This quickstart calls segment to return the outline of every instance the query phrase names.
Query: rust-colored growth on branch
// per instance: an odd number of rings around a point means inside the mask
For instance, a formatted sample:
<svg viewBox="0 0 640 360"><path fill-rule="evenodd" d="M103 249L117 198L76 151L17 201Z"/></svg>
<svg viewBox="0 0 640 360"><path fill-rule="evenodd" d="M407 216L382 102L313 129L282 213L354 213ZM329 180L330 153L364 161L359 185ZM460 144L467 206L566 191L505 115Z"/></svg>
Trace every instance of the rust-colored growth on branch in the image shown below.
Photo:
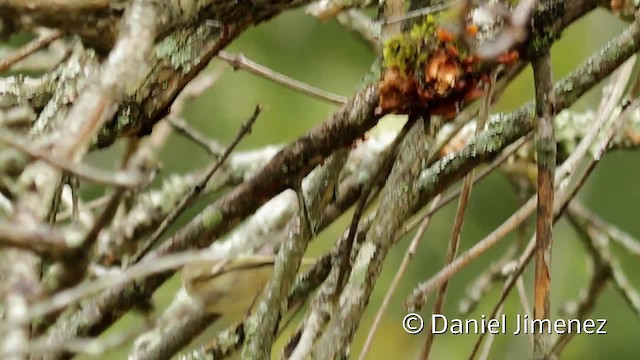
<svg viewBox="0 0 640 360"><path fill-rule="evenodd" d="M482 83L488 80L489 69L481 66L481 60L472 54L466 42L447 29L435 26L433 19L428 17L423 24L415 25L410 32L398 35L387 42L384 49L384 69L379 85L380 96L377 113L408 114L415 111L424 111L450 119L458 113L465 103L483 96ZM508 51L496 59L499 63L511 64L519 59L518 51ZM474 36L477 32L477 27L470 25L465 28L465 36Z"/></svg>

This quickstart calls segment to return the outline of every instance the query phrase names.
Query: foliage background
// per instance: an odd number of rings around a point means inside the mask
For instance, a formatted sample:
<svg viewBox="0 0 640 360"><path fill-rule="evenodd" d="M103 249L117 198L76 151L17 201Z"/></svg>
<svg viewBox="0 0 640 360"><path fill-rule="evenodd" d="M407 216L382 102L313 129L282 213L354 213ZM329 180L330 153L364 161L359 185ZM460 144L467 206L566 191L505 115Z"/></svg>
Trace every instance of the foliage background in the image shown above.
<svg viewBox="0 0 640 360"><path fill-rule="evenodd" d="M288 12L247 32L229 47L230 52L241 52L252 60L297 79L338 94L348 95L353 92L375 57L365 44L360 42L334 21L320 22L298 10ZM258 148L268 144L287 142L301 135L332 113L334 107L240 71L236 71L215 60L210 67L224 66L228 68L217 83L199 98L189 103L183 116L195 127L225 144L231 141L240 125L251 113L258 102L266 107L251 134L239 146L244 149ZM370 359L386 359L394 356L413 357L419 353L425 336L405 334L400 322L405 313L402 303L415 284L426 279L442 267L456 206L453 202L435 217L383 321L370 354ZM579 196L584 203L609 221L640 238L640 220L633 206L640 202L637 180L640 176L640 154L636 152L617 152L606 156ZM607 335L579 335L565 351L564 358L604 358L633 359L640 351L640 322L610 285L596 305L593 318L608 318ZM474 187L463 230L461 248L468 248L496 227L519 206L519 200L504 176L496 173ZM598 10L571 27L553 47L552 56L556 79L562 77L622 28L623 24L609 14ZM561 220L556 227L553 260L552 308L556 317L561 305L574 298L585 285L589 275L583 246L566 222ZM159 156L163 161L163 173L184 172L208 164L207 154L174 133ZM374 315L401 260L408 240L404 240L389 256L351 350L353 355L358 354ZM504 250L506 243L492 250L453 278L445 308L448 318L458 317L457 307L468 283ZM435 344L432 359L466 358L476 339L476 335L439 335ZM494 111L508 111L533 97L533 82L530 67L509 88ZM511 359L529 355L529 344L526 336L500 335L495 337L491 359ZM346 228L351 212L319 235L309 248L309 256L316 256L327 250ZM154 294L154 302L159 310L169 303L179 284L175 278ZM107 150L92 153L89 157L92 162L113 165L124 146L120 144ZM640 270L635 259L619 251L619 258L631 281L640 287ZM478 319L492 308L497 298L500 286L498 284L469 317ZM133 314L122 319L104 335L134 326L141 326L144 320L139 314ZM512 319L522 310L514 293L506 302L507 319ZM597 107L597 94L590 93L572 109L583 110ZM186 213L173 228L177 228L217 195L214 194ZM101 196L99 188L86 185L82 188L84 195ZM232 319L224 319L209 330L209 335L229 324ZM126 357L128 346L108 357L117 360ZM375 131L399 125L391 120L381 123ZM528 286L533 276L530 268L525 277ZM430 305L421 314L428 319ZM22 43L24 39L15 38L13 44ZM530 235L533 227L530 221L528 228ZM280 342L273 349L279 352Z"/></svg>

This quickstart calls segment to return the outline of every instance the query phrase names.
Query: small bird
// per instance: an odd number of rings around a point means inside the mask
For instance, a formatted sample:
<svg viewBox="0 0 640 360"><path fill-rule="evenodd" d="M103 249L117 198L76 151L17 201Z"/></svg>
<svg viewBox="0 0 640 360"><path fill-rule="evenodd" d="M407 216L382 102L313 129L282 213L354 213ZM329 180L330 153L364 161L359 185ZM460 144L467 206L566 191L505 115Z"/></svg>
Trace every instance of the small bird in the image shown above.
<svg viewBox="0 0 640 360"><path fill-rule="evenodd" d="M182 271L182 282L185 289L190 296L204 307L208 313L223 315L244 315L248 314L264 287L272 276L275 260L274 256L256 256L246 256L215 262L199 262L185 266ZM313 259L303 259L302 265L309 265L314 263Z"/></svg>

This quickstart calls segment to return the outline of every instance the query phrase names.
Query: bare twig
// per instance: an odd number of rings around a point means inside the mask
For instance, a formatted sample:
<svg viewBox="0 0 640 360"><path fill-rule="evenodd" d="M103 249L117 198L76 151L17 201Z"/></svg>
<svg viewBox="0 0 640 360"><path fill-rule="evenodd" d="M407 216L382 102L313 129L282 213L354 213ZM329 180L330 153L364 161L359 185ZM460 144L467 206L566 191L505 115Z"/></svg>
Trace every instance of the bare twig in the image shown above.
<svg viewBox="0 0 640 360"><path fill-rule="evenodd" d="M0 73L10 69L15 64L39 50L47 46L56 40L62 38L62 32L55 30L53 31L46 31L42 34L25 45L13 53L2 59L0 59Z"/></svg>
<svg viewBox="0 0 640 360"><path fill-rule="evenodd" d="M206 151L210 155L219 157L223 154L224 148L219 144L211 139L207 138L205 135L188 125L186 121L182 118L173 116L169 116L165 119L177 133L192 141L197 145Z"/></svg>
<svg viewBox="0 0 640 360"><path fill-rule="evenodd" d="M242 54L231 54L224 51L219 51L218 57L232 66L235 70L242 69L251 73L292 89L306 95L337 105L342 105L347 102L347 98L338 95L332 94L276 72L252 61L248 59Z"/></svg>
<svg viewBox="0 0 640 360"><path fill-rule="evenodd" d="M571 224L586 244L591 253L592 265L592 274L586 291L583 291L577 303L572 307L571 314L568 314L570 318L577 318L582 319L586 318L593 309L596 301L598 297L604 289L607 281L611 276L611 268L607 265L611 264L602 257L603 253L602 251L606 251L606 247L601 244L595 236L597 231L590 231L589 227L589 223L584 221L586 219L577 219L571 211L572 207L578 203L575 201L569 205L568 218ZM558 357L564 349L575 335L571 332L567 332L558 337L552 347L552 353Z"/></svg>
<svg viewBox="0 0 640 360"><path fill-rule="evenodd" d="M576 202L574 202L570 205L569 209L574 216L580 214L578 215L597 227L605 230L611 240L625 248L630 253L640 258L640 241L630 235L630 234L616 226L606 221L594 213L590 211Z"/></svg>
<svg viewBox="0 0 640 360"><path fill-rule="evenodd" d="M490 314L487 318L490 319L495 318L511 290L521 276L534 253L535 245L535 240L531 238L531 240L519 258L515 272L506 280L499 298L497 302L494 306ZM482 343L485 333L483 332L479 336L469 357L469 359L474 359Z"/></svg>
<svg viewBox="0 0 640 360"><path fill-rule="evenodd" d="M448 264L453 261L457 253L459 245L466 208L471 193L475 172L473 168L463 179L463 183L454 221L454 223L448 248L445 263ZM490 83L488 84L487 93L482 104L475 131L476 136L483 130L489 116L494 84L498 73L494 72ZM445 301L448 284L448 282L444 282L440 287L434 306L432 314L441 314ZM428 359L435 335L433 331L428 331L425 340L421 354L421 359Z"/></svg>
<svg viewBox="0 0 640 360"><path fill-rule="evenodd" d="M41 225L31 229L0 221L0 244L3 246L13 247L32 251L41 255L54 258L58 258L64 254L68 247L65 237L54 229L46 225Z"/></svg>
<svg viewBox="0 0 640 360"><path fill-rule="evenodd" d="M426 282L419 285L414 291L407 301L407 305L410 309L419 308L424 305L427 296L435 289L464 267L498 242L507 234L514 229L526 219L533 211L536 207L537 201L536 197L532 197L519 209L494 231L467 251L461 255ZM607 121L607 117L601 116L592 126L587 134L581 141L576 149L558 170L555 176L555 182L568 181L574 174L576 168L580 162L585 156L604 125ZM559 201L559 203L566 204L566 201ZM563 195L563 197L571 197L568 195ZM575 195L574 191L571 195Z"/></svg>
<svg viewBox="0 0 640 360"><path fill-rule="evenodd" d="M375 186L386 178L396 156L400 145L416 120L410 118L405 124L393 143L389 147L384 155L383 160L380 164L374 175L363 190L357 203L349 228L347 240L342 245L340 252L341 260L336 288L335 299L339 298L339 294L343 287L347 276L351 270L352 248L360 220L364 212L370 196Z"/></svg>
<svg viewBox="0 0 640 360"><path fill-rule="evenodd" d="M127 171L109 171L109 172L79 163L74 163L62 158L36 148L27 142L14 135L10 135L5 133L0 133L0 142L4 143L28 155L33 158L41 160L53 166L66 171L75 175L82 179L99 184L118 187L131 188L137 187L148 181L148 178L138 173Z"/></svg>
<svg viewBox="0 0 640 360"><path fill-rule="evenodd" d="M377 312L373 323L369 331L367 338L359 356L359 360L365 360L370 349L376 332L381 322L383 316L390 302L391 298L399 285L402 278L406 272L407 268L415 253L419 244L423 237L431 221L432 215L436 207L440 202L440 194L433 200L428 212L421 219L420 224L416 233L408 246L402 261L393 279Z"/></svg>
<svg viewBox="0 0 640 360"><path fill-rule="evenodd" d="M181 215L188 206L190 206L205 188L208 182L225 161L239 143L246 135L250 133L252 127L263 109L258 105L247 122L242 125L235 139L231 142L222 155L207 171L203 177L181 200L172 211L167 216L156 230L141 246L138 252L131 258L131 263L135 263L139 261L156 243L169 226L174 223L177 218Z"/></svg>
<svg viewBox="0 0 640 360"><path fill-rule="evenodd" d="M396 23L403 22L412 19L424 16L442 11L451 7L456 6L462 4L464 0L455 0L451 1L410 11L402 15L394 17L390 17L381 21L382 26L390 25Z"/></svg>
<svg viewBox="0 0 640 360"><path fill-rule="evenodd" d="M372 48L376 53L380 54L382 51L382 45L379 36L380 28L376 29L376 24L367 15L356 9L350 9L350 10L342 12L337 15L336 20L343 26L355 34Z"/></svg>

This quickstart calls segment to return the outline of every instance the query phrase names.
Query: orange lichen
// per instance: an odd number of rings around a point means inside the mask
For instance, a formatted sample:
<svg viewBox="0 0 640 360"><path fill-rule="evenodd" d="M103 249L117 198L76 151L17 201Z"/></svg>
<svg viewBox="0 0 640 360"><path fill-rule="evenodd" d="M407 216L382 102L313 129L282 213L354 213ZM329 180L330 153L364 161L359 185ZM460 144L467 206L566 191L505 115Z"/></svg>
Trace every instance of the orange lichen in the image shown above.
<svg viewBox="0 0 640 360"><path fill-rule="evenodd" d="M509 65L513 64L519 60L519 52L516 50L513 50L505 52L497 57L497 61L503 64Z"/></svg>
<svg viewBox="0 0 640 360"><path fill-rule="evenodd" d="M465 31L468 36L474 37L477 35L478 31L479 30L477 25L473 24L470 24L466 26Z"/></svg>
<svg viewBox="0 0 640 360"><path fill-rule="evenodd" d="M436 35L439 41L444 42L452 42L456 40L456 36L450 31L444 28L440 27L436 29Z"/></svg>
<svg viewBox="0 0 640 360"><path fill-rule="evenodd" d="M379 85L379 102L376 111L379 114L391 113L402 114L425 111L432 115L439 115L447 119L457 115L465 103L484 96L483 84L489 81L488 72L480 66L481 59L469 50L467 41L459 41L454 33L442 27L435 28L424 25L418 25L408 34L400 35L385 44L383 73ZM509 65L519 60L519 51L512 50L501 54L497 61ZM478 29L476 25L468 25L462 34L476 35Z"/></svg>
<svg viewBox="0 0 640 360"><path fill-rule="evenodd" d="M379 105L375 112L380 113L385 113L390 112L403 113L411 107L416 97L416 83L412 76L403 76L398 66L387 68L379 85Z"/></svg>
<svg viewBox="0 0 640 360"><path fill-rule="evenodd" d="M459 55L459 51L454 45L450 44L448 44L446 48L449 54L454 57L458 57Z"/></svg>
<svg viewBox="0 0 640 360"><path fill-rule="evenodd" d="M440 48L433 57L431 57L426 66L425 77L426 84L431 85L426 89L422 89L425 93L423 97L431 98L437 95L442 97L448 94L451 90L455 89L459 86L462 75L462 70L461 65L457 58L452 56ZM435 94L430 93L435 89Z"/></svg>

